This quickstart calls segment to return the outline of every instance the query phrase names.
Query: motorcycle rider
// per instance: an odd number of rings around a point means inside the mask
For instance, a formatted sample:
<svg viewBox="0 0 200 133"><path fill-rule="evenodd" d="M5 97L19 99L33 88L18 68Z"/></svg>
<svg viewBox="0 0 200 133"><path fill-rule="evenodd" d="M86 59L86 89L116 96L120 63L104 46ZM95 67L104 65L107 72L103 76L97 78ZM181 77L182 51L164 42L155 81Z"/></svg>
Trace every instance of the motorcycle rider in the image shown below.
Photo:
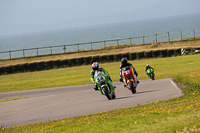
<svg viewBox="0 0 200 133"><path fill-rule="evenodd" d="M112 81L111 77L110 77L108 72L101 67L100 68L98 62L94 62L92 65L92 69L90 73L90 77L92 78L90 78L92 82L94 85L94 90L96 90L97 92L98 88L98 87L95 83L94 75L96 70L101 71L108 77L108 78L112 83ZM115 85L114 87L116 88Z"/></svg>
<svg viewBox="0 0 200 133"><path fill-rule="evenodd" d="M146 64L145 74L146 73L147 75L147 71L149 68L155 70L148 64Z"/></svg>
<svg viewBox="0 0 200 133"><path fill-rule="evenodd" d="M127 58L122 58L121 60L121 64L119 68L120 68L120 77L119 81L122 82L123 82L122 69L124 67L128 66L133 67L134 74L136 78L136 82L139 83L138 79L137 78L138 74L135 69L131 63L128 63L128 62Z"/></svg>

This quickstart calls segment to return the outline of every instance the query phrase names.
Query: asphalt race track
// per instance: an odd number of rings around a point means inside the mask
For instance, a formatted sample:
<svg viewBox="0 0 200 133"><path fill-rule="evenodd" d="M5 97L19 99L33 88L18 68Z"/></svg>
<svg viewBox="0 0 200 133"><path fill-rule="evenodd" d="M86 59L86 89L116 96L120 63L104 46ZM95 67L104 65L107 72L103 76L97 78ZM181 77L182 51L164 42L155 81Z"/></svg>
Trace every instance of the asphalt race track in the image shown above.
<svg viewBox="0 0 200 133"><path fill-rule="evenodd" d="M142 80L138 86L136 94L132 94L128 89L123 87L123 83L115 82L116 90L116 99L112 100L108 100L105 96L101 95L99 91L94 91L92 84L84 85L73 86L50 88L33 90L13 92L0 93L0 100L5 99L23 97L31 97L25 99L8 101L4 102L0 102L0 127L6 126L7 127L27 124L39 122L59 119L88 114L102 112L117 109L135 106L139 104L143 104L157 101L158 100L164 100L180 96L182 95L182 91L176 86L170 78L166 79L156 80Z"/></svg>

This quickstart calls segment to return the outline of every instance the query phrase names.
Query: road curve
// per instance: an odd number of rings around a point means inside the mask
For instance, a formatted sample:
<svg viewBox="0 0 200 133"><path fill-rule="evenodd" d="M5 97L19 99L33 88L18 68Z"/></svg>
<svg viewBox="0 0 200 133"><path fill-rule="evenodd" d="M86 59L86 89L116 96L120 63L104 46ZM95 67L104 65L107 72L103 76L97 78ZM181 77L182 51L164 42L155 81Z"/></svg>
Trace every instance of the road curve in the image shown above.
<svg viewBox="0 0 200 133"><path fill-rule="evenodd" d="M170 78L166 79L163 79L151 81L152 80L145 80L141 81L137 88L137 94L132 94L128 89L123 87L123 83L115 82L116 90L116 99L112 100L108 100L105 96L101 95L99 91L94 91L92 84L84 85L73 86L50 88L33 90L13 92L0 93L0 100L5 99L21 97L30 97L30 98L18 100L14 100L5 102L0 102L0 127L4 126L8 127L12 126L21 125L39 122L59 119L88 114L102 112L117 109L131 107L135 106L139 104L143 104L157 101L158 100L164 100L180 96L182 95L182 92Z"/></svg>

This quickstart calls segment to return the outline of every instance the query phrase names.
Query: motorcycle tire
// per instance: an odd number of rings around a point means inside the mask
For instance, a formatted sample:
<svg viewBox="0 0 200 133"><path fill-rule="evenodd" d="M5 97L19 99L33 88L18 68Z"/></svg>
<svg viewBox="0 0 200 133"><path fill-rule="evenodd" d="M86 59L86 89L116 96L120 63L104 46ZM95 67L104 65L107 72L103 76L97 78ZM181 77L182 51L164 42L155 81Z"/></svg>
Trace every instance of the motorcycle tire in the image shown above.
<svg viewBox="0 0 200 133"><path fill-rule="evenodd" d="M108 100L111 100L110 93L107 87L103 87L103 90Z"/></svg>
<svg viewBox="0 0 200 133"><path fill-rule="evenodd" d="M129 87L130 87L133 94L137 93L136 92L136 88L135 90L136 87L134 86L132 81L130 82L129 83Z"/></svg>
<svg viewBox="0 0 200 133"><path fill-rule="evenodd" d="M116 97L115 92L113 92L112 99L115 99Z"/></svg>
<svg viewBox="0 0 200 133"><path fill-rule="evenodd" d="M154 80L156 79L154 78L155 76L153 72L151 75L151 79Z"/></svg>

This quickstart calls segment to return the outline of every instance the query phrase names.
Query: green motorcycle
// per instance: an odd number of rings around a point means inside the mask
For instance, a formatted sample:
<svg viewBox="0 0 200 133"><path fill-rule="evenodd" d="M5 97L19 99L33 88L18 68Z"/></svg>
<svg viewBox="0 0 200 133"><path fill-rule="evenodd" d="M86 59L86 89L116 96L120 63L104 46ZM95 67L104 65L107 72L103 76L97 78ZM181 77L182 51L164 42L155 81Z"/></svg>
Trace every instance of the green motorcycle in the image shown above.
<svg viewBox="0 0 200 133"><path fill-rule="evenodd" d="M155 80L155 76L154 71L152 68L148 68L150 69L147 69L147 76L153 80Z"/></svg>
<svg viewBox="0 0 200 133"><path fill-rule="evenodd" d="M95 82L95 86L96 84L98 88L101 93L101 94L106 96L108 100L115 99L116 97L115 92L115 88L112 82L110 81L112 80L109 80L107 75L106 75L101 71L99 71L97 70L94 75Z"/></svg>

